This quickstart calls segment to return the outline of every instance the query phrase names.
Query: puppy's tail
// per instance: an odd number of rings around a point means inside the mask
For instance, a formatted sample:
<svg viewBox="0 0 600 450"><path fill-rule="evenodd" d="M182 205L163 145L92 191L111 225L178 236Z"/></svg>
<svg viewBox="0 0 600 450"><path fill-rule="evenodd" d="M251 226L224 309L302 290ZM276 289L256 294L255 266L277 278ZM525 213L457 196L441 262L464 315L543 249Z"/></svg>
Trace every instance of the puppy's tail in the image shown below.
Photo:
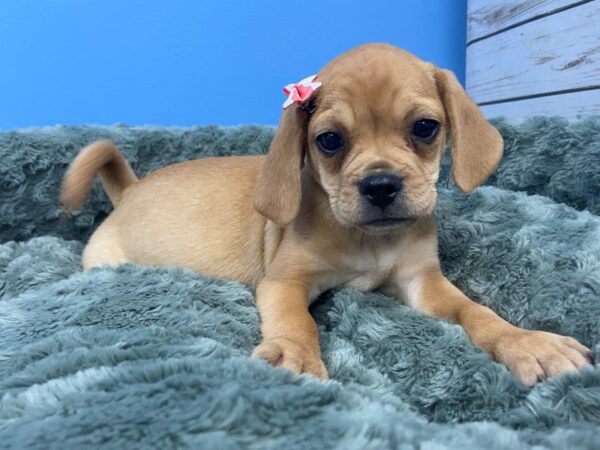
<svg viewBox="0 0 600 450"><path fill-rule="evenodd" d="M118 204L124 190L138 180L126 159L114 144L107 140L100 140L89 145L80 152L71 164L63 180L60 196L60 203L63 210L71 213L79 209L85 201L89 193L94 177L98 174L105 190L114 206Z"/></svg>

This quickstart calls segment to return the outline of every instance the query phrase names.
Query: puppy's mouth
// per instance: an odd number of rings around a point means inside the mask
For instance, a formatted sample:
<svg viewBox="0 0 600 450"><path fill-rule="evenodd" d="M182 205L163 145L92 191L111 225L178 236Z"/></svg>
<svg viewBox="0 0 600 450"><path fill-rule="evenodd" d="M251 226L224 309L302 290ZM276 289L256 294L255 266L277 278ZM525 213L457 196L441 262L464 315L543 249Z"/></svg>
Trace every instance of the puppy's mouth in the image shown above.
<svg viewBox="0 0 600 450"><path fill-rule="evenodd" d="M417 218L411 217L393 217L391 218L382 218L362 223L361 227L377 229L396 228L396 227L409 225L415 222Z"/></svg>

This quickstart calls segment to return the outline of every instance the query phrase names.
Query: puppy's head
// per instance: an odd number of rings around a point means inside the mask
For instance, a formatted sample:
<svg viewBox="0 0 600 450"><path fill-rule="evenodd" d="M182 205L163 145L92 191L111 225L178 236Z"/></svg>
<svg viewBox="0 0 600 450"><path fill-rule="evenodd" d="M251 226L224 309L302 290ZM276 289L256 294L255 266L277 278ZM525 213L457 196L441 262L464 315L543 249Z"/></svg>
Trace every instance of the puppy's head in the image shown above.
<svg viewBox="0 0 600 450"><path fill-rule="evenodd" d="M396 47L382 44L372 44L359 47L335 59L318 74L322 86L305 107L294 105L285 110L257 182L255 206L259 212L280 225L288 225L298 213L301 197L300 172L304 163L327 195L330 208L336 220L347 227L358 227L369 233L389 232L431 214L437 199L436 182L438 178L440 161L447 138L451 137L453 174L456 183L464 192L470 192L487 178L496 167L502 155L503 141L496 129L490 125L462 88L452 73L437 68Z"/></svg>

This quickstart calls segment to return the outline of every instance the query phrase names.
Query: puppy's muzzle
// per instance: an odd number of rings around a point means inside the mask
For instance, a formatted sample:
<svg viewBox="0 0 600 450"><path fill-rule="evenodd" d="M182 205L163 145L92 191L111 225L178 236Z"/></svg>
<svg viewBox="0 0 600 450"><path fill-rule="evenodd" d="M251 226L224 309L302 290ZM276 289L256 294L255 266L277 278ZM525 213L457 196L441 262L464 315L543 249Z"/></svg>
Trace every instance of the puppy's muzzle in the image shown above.
<svg viewBox="0 0 600 450"><path fill-rule="evenodd" d="M385 208L392 204L402 189L402 182L401 178L393 174L387 173L379 174L367 176L359 183L358 188L360 194L372 205L378 208L383 212Z"/></svg>

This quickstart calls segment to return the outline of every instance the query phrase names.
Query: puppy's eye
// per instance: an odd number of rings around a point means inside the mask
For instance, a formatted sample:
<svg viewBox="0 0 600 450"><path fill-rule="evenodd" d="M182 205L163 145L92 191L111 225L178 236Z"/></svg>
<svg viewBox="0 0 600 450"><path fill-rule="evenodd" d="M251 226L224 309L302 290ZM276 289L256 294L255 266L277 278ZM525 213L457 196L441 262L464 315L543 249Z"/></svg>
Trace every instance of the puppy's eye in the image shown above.
<svg viewBox="0 0 600 450"><path fill-rule="evenodd" d="M343 137L339 134L335 132L326 132L317 136L316 140L319 148L326 156L332 156L342 149L345 143Z"/></svg>
<svg viewBox="0 0 600 450"><path fill-rule="evenodd" d="M437 133L439 129L439 122L429 119L422 119L414 123L412 131L412 134L416 137L426 142L433 140Z"/></svg>

